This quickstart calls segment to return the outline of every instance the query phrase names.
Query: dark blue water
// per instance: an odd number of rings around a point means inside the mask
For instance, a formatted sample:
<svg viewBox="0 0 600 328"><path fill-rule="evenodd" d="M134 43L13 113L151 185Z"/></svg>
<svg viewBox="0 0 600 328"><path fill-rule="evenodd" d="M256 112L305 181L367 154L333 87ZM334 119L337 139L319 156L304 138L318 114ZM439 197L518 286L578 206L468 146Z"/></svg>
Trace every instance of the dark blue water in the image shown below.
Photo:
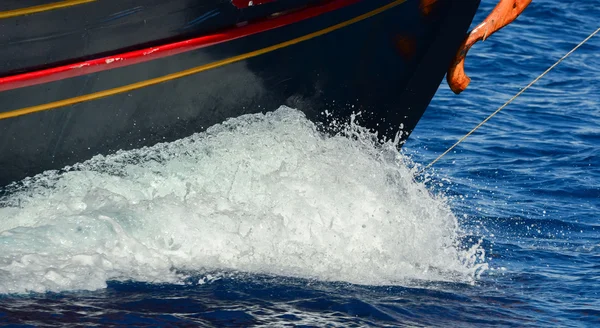
<svg viewBox="0 0 600 328"><path fill-rule="evenodd" d="M79 174L68 175L54 182L52 192L37 185L10 200L16 203L1 210L0 232L0 323L27 326L97 325L102 326L457 326L600 327L600 37L594 38L428 171L425 182L410 180L412 166L426 165L600 25L600 1L535 0L517 22L472 49L466 64L472 83L465 93L455 97L444 83L399 157L391 151L382 154L365 144L347 138L320 140L309 125L288 109L271 118L246 120L235 129L221 128L204 137L150 152L134 152L93 162ZM484 0L476 21L480 21L497 1ZM351 159L354 166L341 164Z"/></svg>

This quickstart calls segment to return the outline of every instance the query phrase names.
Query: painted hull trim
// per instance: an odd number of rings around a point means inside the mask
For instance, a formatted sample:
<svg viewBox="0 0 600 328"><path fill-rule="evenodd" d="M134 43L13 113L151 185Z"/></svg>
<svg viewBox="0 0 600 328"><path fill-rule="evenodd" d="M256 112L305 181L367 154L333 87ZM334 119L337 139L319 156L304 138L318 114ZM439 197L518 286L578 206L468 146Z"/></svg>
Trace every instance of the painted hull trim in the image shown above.
<svg viewBox="0 0 600 328"><path fill-rule="evenodd" d="M346 121L352 113L362 112L358 123L376 132L382 139L397 138L401 143L409 136L434 95L467 31L479 4L479 0L439 0L425 10L421 1L401 0L334 0L277 15L268 15L261 19L210 34L63 65L6 76L0 80L0 127L3 141L0 145L0 187L47 170L57 170L95 156L179 139L201 131L230 117L273 110L284 104L302 110L308 118L327 127L329 120ZM265 11L277 1L256 6Z"/></svg>

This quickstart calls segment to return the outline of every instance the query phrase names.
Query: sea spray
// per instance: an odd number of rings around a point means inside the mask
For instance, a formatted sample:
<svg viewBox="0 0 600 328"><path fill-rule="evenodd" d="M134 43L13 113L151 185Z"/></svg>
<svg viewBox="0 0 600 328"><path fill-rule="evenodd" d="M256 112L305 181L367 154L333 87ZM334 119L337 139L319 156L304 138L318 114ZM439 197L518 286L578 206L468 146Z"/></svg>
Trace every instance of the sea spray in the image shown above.
<svg viewBox="0 0 600 328"><path fill-rule="evenodd" d="M0 211L0 293L38 292L104 288L109 280L179 283L186 281L186 272L227 272L236 271L373 285L403 284L412 279L472 282L486 268L481 247L462 248L460 228L445 199L430 193L424 185L413 180L414 171L392 144L379 144L375 138L353 124L336 137L323 134L297 110L281 106L277 111L234 118L191 137L146 148L97 157L59 172L48 172L24 181L2 200Z"/></svg>

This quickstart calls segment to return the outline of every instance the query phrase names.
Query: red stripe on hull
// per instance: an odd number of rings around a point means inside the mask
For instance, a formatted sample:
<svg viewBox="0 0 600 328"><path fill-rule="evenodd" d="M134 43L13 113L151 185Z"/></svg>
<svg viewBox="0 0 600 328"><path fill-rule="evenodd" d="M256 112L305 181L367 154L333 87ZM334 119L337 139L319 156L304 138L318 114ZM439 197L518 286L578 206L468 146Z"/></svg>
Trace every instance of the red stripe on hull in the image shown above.
<svg viewBox="0 0 600 328"><path fill-rule="evenodd" d="M309 8L250 24L229 29L219 33L200 37L187 40L120 54L37 71L0 78L0 92L20 88L51 82L131 65L145 62L190 51L233 40L295 23L318 16L322 14L336 10L355 3L361 0L335 0L326 4Z"/></svg>

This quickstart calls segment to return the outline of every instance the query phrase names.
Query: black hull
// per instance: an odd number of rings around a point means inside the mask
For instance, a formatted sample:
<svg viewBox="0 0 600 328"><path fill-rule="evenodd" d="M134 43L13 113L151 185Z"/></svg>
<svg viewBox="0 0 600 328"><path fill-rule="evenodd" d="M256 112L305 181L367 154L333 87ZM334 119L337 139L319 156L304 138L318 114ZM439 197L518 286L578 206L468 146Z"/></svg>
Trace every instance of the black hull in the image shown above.
<svg viewBox="0 0 600 328"><path fill-rule="evenodd" d="M172 42L204 34L212 33L231 26L238 22L255 20L270 14L319 2L319 0L280 0L267 4L239 10L228 0L72 0L72 6L25 15L10 17L0 20L0 77L86 59L120 53L133 49ZM0 13L33 6L48 5L65 1L57 0L1 0L0 5Z"/></svg>
<svg viewBox="0 0 600 328"><path fill-rule="evenodd" d="M431 100L467 31L480 0L439 0L434 11L425 15L419 1L370 1L361 1L315 17L207 47L137 64L40 84L0 91L0 114L17 113L19 109L66 100L116 89L198 67L210 67L189 75L93 99L0 119L0 186L52 169L58 169L88 159L97 154L109 154L121 149L131 149L186 137L231 117L273 110L284 104L302 110L311 120L327 124L329 119L347 119L352 113L361 112L359 123L379 133L382 138L399 138L402 142L409 136ZM270 51L244 58L239 57L266 49ZM214 65L232 58L240 59L231 63ZM301 40L289 45L289 40ZM323 115L325 110L334 115Z"/></svg>

